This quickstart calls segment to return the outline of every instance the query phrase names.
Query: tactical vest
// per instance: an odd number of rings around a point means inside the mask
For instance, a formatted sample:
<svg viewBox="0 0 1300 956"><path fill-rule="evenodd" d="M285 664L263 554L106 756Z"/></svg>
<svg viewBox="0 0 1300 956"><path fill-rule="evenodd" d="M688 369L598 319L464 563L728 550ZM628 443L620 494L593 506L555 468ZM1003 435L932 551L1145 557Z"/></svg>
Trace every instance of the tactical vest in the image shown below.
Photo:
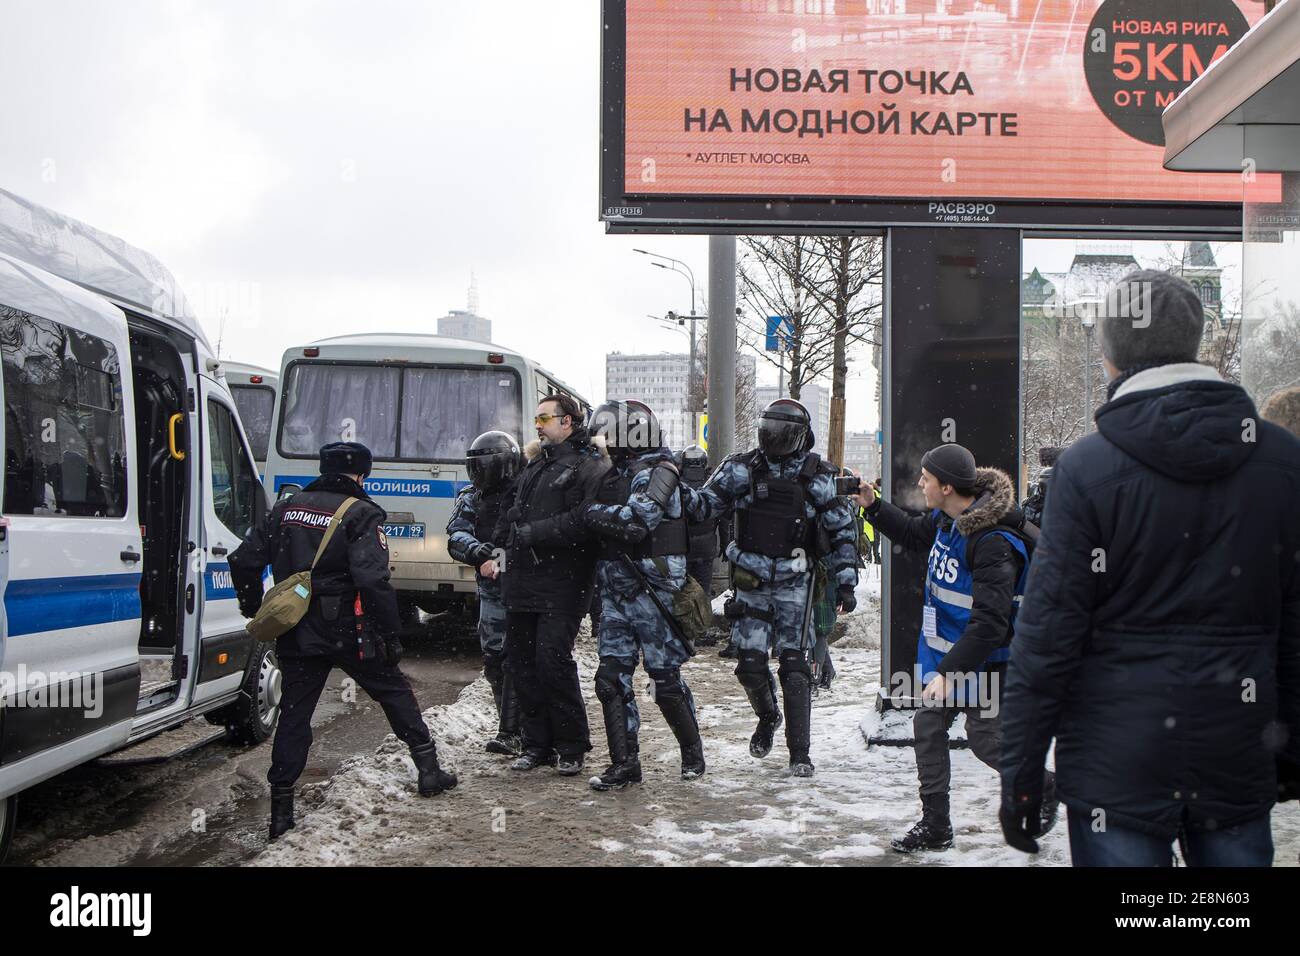
<svg viewBox="0 0 1300 956"><path fill-rule="evenodd" d="M688 529L690 541L689 558L693 560L710 559L717 557L720 551L717 529L718 522L715 517L703 522L691 522ZM680 480L682 484L695 489L703 487L709 476L709 468L696 465L681 468Z"/></svg>
<svg viewBox="0 0 1300 956"><path fill-rule="evenodd" d="M736 539L738 547L743 551L775 558L791 558L796 548L802 549L810 556L819 556L816 518L807 516L805 504L809 501L807 486L820 467L820 457L809 453L796 478L787 479L759 473L763 460L758 454L750 462L749 506L736 511Z"/></svg>
<svg viewBox="0 0 1300 956"><path fill-rule="evenodd" d="M686 519L684 515L677 518L664 517L657 526L645 539L634 545L628 545L606 538L602 539L601 560L617 560L624 554L636 560L677 555L684 556L691 550ZM625 473L615 469L608 474L600 486L596 499L598 504L623 506L630 500L632 479L641 471L658 466L659 462L636 464Z"/></svg>
<svg viewBox="0 0 1300 956"><path fill-rule="evenodd" d="M504 493L503 488L489 492L479 493L476 509L476 514L473 526L473 534L475 539L482 543L492 543L492 538L499 515Z"/></svg>

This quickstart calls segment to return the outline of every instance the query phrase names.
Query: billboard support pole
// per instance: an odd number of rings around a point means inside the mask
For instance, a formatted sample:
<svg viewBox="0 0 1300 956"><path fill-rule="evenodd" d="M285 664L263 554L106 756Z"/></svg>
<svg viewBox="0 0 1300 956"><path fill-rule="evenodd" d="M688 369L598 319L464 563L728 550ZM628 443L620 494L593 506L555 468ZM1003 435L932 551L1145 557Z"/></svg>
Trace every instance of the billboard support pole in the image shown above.
<svg viewBox="0 0 1300 956"><path fill-rule="evenodd" d="M708 310L708 371L707 396L709 415L709 458L716 463L735 452L736 439L735 428L736 350L736 240L734 236L711 235L709 239Z"/></svg>

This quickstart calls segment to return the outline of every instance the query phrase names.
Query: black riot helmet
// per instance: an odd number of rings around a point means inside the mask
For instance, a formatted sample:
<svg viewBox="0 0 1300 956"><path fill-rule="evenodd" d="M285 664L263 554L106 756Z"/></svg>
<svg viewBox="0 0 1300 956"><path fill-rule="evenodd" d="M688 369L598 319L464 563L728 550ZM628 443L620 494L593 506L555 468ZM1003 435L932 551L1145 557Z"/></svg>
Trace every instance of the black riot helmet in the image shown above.
<svg viewBox="0 0 1300 956"><path fill-rule="evenodd" d="M692 444L674 457L683 480L689 482L694 480L702 483L709 475L709 462L707 452L702 446Z"/></svg>
<svg viewBox="0 0 1300 956"><path fill-rule="evenodd" d="M769 460L781 461L812 448L814 440L809 412L800 402L787 398L774 400L765 408L760 418L758 437L760 449Z"/></svg>
<svg viewBox="0 0 1300 956"><path fill-rule="evenodd" d="M474 487L481 491L487 492L502 487L513 479L523 468L523 458L519 445L511 435L501 431L488 431L477 437L472 443L467 453L466 462L468 475Z"/></svg>
<svg viewBox="0 0 1300 956"><path fill-rule="evenodd" d="M588 430L593 437L601 435L612 458L625 459L649 452L662 447L660 426L652 410L642 402L634 400L622 401L607 400L594 411L589 422Z"/></svg>

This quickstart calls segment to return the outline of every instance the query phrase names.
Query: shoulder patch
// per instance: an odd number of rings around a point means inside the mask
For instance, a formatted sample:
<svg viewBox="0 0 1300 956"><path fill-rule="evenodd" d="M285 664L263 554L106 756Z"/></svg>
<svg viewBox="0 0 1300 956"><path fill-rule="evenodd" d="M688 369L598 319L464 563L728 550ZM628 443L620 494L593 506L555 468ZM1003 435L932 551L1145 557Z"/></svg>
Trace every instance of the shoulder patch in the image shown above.
<svg viewBox="0 0 1300 956"><path fill-rule="evenodd" d="M388 551L388 544L386 535L381 524L376 527L378 542L381 548Z"/></svg>

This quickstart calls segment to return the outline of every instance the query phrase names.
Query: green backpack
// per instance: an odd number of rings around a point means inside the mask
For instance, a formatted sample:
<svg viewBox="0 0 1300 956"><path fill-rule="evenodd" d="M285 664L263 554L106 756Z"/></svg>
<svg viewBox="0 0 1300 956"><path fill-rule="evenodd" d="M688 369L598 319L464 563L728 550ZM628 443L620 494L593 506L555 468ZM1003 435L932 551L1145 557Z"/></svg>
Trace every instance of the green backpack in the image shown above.
<svg viewBox="0 0 1300 956"><path fill-rule="evenodd" d="M312 592L311 577L315 567L328 545L348 508L359 499L349 497L343 501L332 517L315 554L310 568L293 574L275 585L265 594L256 616L245 625L249 633L258 641L271 641L283 635L297 625L306 614L310 604Z"/></svg>

